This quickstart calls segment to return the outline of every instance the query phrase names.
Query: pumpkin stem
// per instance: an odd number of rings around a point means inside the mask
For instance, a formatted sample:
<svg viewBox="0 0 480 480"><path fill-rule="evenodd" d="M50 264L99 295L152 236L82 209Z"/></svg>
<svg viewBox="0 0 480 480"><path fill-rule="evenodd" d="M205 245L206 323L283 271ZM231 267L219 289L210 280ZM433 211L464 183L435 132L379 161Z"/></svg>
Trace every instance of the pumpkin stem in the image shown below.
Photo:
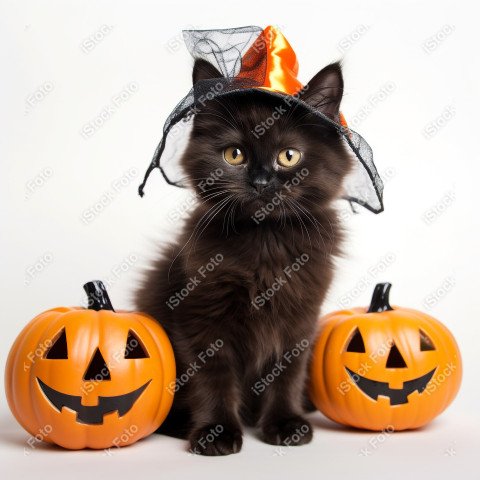
<svg viewBox="0 0 480 480"><path fill-rule="evenodd" d="M387 282L385 283L380 283L376 285L373 293L371 303L367 313L389 311L393 310L389 303L389 295L392 284Z"/></svg>
<svg viewBox="0 0 480 480"><path fill-rule="evenodd" d="M88 299L88 308L98 311L101 310L108 310L115 311L112 305L106 290L105 286L102 281L96 280L85 283L83 287L87 295Z"/></svg>

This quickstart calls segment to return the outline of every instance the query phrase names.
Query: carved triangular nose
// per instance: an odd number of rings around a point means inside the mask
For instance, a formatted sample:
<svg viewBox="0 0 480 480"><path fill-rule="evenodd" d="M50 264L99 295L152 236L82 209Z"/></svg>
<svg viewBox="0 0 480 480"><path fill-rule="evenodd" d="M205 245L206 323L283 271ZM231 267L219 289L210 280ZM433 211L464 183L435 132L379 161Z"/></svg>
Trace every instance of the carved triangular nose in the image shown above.
<svg viewBox="0 0 480 480"><path fill-rule="evenodd" d="M86 381L92 381L111 380L110 372L106 363L101 353L99 348L97 347L94 354L84 375L83 379Z"/></svg>
<svg viewBox="0 0 480 480"><path fill-rule="evenodd" d="M387 361L386 366L386 368L406 368L407 366L400 352L396 346L393 342Z"/></svg>

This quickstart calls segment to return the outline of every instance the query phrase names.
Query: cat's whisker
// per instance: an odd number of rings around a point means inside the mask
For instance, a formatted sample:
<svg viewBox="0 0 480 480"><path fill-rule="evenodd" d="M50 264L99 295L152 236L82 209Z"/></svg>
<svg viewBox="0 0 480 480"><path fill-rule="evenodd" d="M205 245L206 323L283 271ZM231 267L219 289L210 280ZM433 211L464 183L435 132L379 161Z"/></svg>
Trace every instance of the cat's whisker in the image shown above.
<svg viewBox="0 0 480 480"><path fill-rule="evenodd" d="M199 235L204 232L205 226L208 226L213 215L215 215L222 208L227 204L230 199L231 195L227 195L225 198L221 199L211 207L209 209L207 212L197 224L195 228L198 233L202 229ZM195 242L198 240L199 236L196 236Z"/></svg>
<svg viewBox="0 0 480 480"><path fill-rule="evenodd" d="M220 197L225 195L229 193L226 191L221 191L223 192L218 192L207 197L203 198L201 198L201 201L197 201L197 206L203 206L212 201L216 201L220 200L219 196Z"/></svg>
<svg viewBox="0 0 480 480"><path fill-rule="evenodd" d="M182 253L194 236L195 236L197 229L204 219L210 212L210 211L218 206L219 205L214 205L202 216L193 229L192 232L187 240L180 250L178 252L172 261L169 267L167 275L167 279L170 280L170 275L172 267L176 261Z"/></svg>
<svg viewBox="0 0 480 480"><path fill-rule="evenodd" d="M197 223L194 228L192 234L193 238L191 240L193 241L189 249L186 260L186 265L188 266L189 259L192 252L196 249L196 244L201 235L205 229L201 227L205 225L207 227L210 222L209 219L225 205L226 199L220 202L220 204L216 204L208 209L207 211ZM190 242L190 238L189 240L185 246ZM198 231L202 228L202 231L200 232Z"/></svg>
<svg viewBox="0 0 480 480"><path fill-rule="evenodd" d="M230 196L218 203L216 210L210 215L210 217L194 240L192 247L189 253L189 255L192 250L194 251L196 247L196 244L199 239L203 233L208 227L213 220L224 207L228 204L232 197Z"/></svg>
<svg viewBox="0 0 480 480"><path fill-rule="evenodd" d="M325 233L331 243L333 243L335 239L331 235L331 233L332 235L334 230L328 217L326 219L329 223L330 228L330 232L328 231L324 225L323 225L316 219L311 214L307 209L305 209L309 214L315 222ZM306 198L302 197L302 200L305 201L314 207L316 204L312 201Z"/></svg>
<svg viewBox="0 0 480 480"><path fill-rule="evenodd" d="M291 219L290 219L285 206L283 206L283 211L284 225L284 229L286 229L287 225L287 220L289 221L290 225L291 229L292 228Z"/></svg>
<svg viewBox="0 0 480 480"><path fill-rule="evenodd" d="M323 254L325 259L332 254L335 246L334 229L328 217L325 218L329 224L330 228L330 233L326 227L319 222L307 209L303 207L299 201L296 201L297 206L303 211L306 217L315 228L322 242L323 248ZM330 249L328 249L320 229L323 231L328 239L330 245ZM312 201L311 204L315 205ZM304 198L303 200L308 200Z"/></svg>
<svg viewBox="0 0 480 480"><path fill-rule="evenodd" d="M285 229L286 225L286 211L285 206L282 201L282 203L280 203L281 209L280 223L280 227L283 231Z"/></svg>
<svg viewBox="0 0 480 480"><path fill-rule="evenodd" d="M295 205L291 199L286 198L285 201L287 202L294 213L300 224L302 236L302 242L304 238L304 232L303 234L304 229L307 234L309 240L310 248L311 252L313 250L313 246L312 245L310 236L308 232L308 230L305 224L301 218Z"/></svg>
<svg viewBox="0 0 480 480"><path fill-rule="evenodd" d="M200 196L199 198L206 201L209 200L210 200L219 196L224 195L229 193L226 189L223 190L212 192L208 194Z"/></svg>
<svg viewBox="0 0 480 480"><path fill-rule="evenodd" d="M240 202L240 200L238 197L235 202L235 204L232 215L231 219L232 223L232 228L234 232L234 233L238 234L238 232L235 227L235 218L234 216L236 212L236 210Z"/></svg>
<svg viewBox="0 0 480 480"><path fill-rule="evenodd" d="M321 232L319 228L321 225L300 203L301 202L295 201L295 203L300 212L304 214L305 218L309 221L316 230L323 245L323 250L326 251L327 249L326 245ZM320 242L316 242L318 243L316 244L320 246Z"/></svg>
<svg viewBox="0 0 480 480"><path fill-rule="evenodd" d="M238 199L234 196L233 199L224 217L224 222L227 221L226 226L226 234L228 238L229 228L230 222L232 222L232 229L236 234L235 228L233 215ZM222 226L222 230L223 232L223 228Z"/></svg>
<svg viewBox="0 0 480 480"><path fill-rule="evenodd" d="M226 211L224 214L222 224L222 229L221 233L223 234L223 232L225 228L225 222L227 222L226 227L226 235L228 238L228 226L230 210L231 210L233 203L233 201L229 203Z"/></svg>
<svg viewBox="0 0 480 480"><path fill-rule="evenodd" d="M294 201L298 209L311 224L318 234L317 246L320 246L320 240L321 240L324 252L327 248L326 243L323 236L321 229L326 232L329 239L331 241L330 237L325 229L312 214L312 213L307 210L299 201Z"/></svg>

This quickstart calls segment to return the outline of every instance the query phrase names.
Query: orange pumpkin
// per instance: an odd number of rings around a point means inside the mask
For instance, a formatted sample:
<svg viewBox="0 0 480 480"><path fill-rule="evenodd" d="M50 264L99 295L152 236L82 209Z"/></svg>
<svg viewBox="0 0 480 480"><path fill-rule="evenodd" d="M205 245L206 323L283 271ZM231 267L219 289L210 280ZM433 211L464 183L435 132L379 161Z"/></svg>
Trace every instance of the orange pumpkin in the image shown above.
<svg viewBox="0 0 480 480"><path fill-rule="evenodd" d="M321 321L320 332L313 352L310 383L311 398L316 407L328 417L339 423L368 430L400 430L416 428L426 424L439 414L452 402L460 387L462 372L460 352L452 335L447 328L437 320L426 314L412 309L389 306L390 283L376 285L370 308L355 308L334 312L325 316Z"/></svg>
<svg viewBox="0 0 480 480"><path fill-rule="evenodd" d="M175 364L172 347L164 330L153 318L141 313L114 312L103 283L96 281L87 283L84 287L88 295L90 308L62 307L51 309L37 316L23 330L14 343L7 361L5 376L6 394L11 411L22 426L31 434L69 449L118 447L130 444L154 432L166 417L173 400L173 391L166 387L175 380Z"/></svg>

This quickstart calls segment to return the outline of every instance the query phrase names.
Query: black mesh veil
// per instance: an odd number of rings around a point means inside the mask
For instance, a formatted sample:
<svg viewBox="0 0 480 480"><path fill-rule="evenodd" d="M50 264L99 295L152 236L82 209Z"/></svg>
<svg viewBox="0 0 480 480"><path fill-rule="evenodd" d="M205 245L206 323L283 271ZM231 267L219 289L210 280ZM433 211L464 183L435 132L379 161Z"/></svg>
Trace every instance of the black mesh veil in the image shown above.
<svg viewBox="0 0 480 480"><path fill-rule="evenodd" d="M210 99L226 95L234 95L238 92L246 92L251 89L257 91L264 86L267 66L267 46L268 40L262 33L264 29L254 26L216 30L188 30L183 32L186 45L194 59L203 59L209 62L222 73L223 77L198 81L184 98L177 105L167 119L164 125L162 138L156 149L143 181L139 188L139 194L143 196L146 182L152 170L158 167L164 178L169 184L181 187L187 186L185 175L180 166L180 158L187 145L195 115ZM383 212L383 184L374 164L372 151L369 145L359 134L344 126L334 122L322 113L301 100L297 95L290 95L289 103L298 102L324 122L338 131L350 148L356 159L353 169L346 179L343 186L345 199L358 204L375 213ZM264 90L265 94L277 96L284 99L287 94L271 90Z"/></svg>

